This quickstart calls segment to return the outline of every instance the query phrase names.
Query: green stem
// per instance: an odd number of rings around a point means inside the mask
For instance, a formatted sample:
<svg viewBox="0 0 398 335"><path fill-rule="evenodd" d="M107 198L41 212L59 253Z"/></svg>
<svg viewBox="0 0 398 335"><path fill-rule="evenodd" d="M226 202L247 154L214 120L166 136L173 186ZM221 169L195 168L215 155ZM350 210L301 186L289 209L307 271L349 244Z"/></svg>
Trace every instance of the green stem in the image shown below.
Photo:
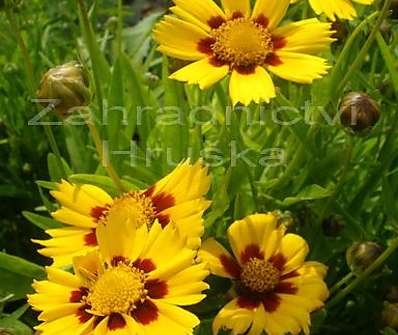
<svg viewBox="0 0 398 335"><path fill-rule="evenodd" d="M344 88L351 78L353 74L362 64L369 50L376 38L378 32L382 23L387 16L389 9L391 6L392 0L385 0L383 7L377 20L367 40L363 46L360 52L346 74L343 79L340 83L338 87L337 92L343 92Z"/></svg>
<svg viewBox="0 0 398 335"><path fill-rule="evenodd" d="M342 69L343 64L345 63L349 55L352 51L352 47L357 37L362 31L380 12L376 11L363 20L355 29L348 39L344 46L344 47L337 60L332 73L331 72L330 88L336 88L337 84L339 73Z"/></svg>
<svg viewBox="0 0 398 335"><path fill-rule="evenodd" d="M349 294L355 289L374 272L383 265L383 264L395 251L398 247L398 238L395 238L385 252L369 266L366 270L347 286L342 290L331 300L327 303L326 308L330 308L336 305L340 302Z"/></svg>
<svg viewBox="0 0 398 335"><path fill-rule="evenodd" d="M100 135L93 119L92 118L86 122L86 123L90 131L91 136L93 140L97 151L100 158L101 163L106 170L109 176L113 181L115 185L120 193L124 193L125 191L122 183L120 178L114 168L109 159L105 159L104 147Z"/></svg>
<svg viewBox="0 0 398 335"><path fill-rule="evenodd" d="M7 2L6 10L6 14L13 31L14 31L16 40L21 51L25 66L25 70L27 78L29 93L33 97L35 94L35 79L32 61L25 43L20 30L20 26L19 22L15 16L11 7L12 6L10 2ZM50 147L52 151L55 155L57 160L58 167L63 174L63 177L67 178L67 174L63 163L59 148L55 139L52 129L49 124L44 124L44 128Z"/></svg>
<svg viewBox="0 0 398 335"><path fill-rule="evenodd" d="M57 163L59 167L62 172L64 178L67 178L68 176L65 169L61 156L60 151L55 139L51 126L47 124L44 124L43 126L50 145L50 147L52 151L55 155L57 160Z"/></svg>
<svg viewBox="0 0 398 335"><path fill-rule="evenodd" d="M354 276L355 275L351 272L350 272L334 285L330 290L330 294L333 294L339 289L350 281Z"/></svg>

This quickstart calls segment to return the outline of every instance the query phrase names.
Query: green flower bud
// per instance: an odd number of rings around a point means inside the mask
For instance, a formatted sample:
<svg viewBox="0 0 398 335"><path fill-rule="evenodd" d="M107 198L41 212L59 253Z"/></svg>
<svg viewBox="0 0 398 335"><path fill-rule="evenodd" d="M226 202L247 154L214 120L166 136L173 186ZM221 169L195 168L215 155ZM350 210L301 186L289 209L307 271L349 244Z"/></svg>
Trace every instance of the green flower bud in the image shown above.
<svg viewBox="0 0 398 335"><path fill-rule="evenodd" d="M384 249L375 242L356 242L347 250L346 255L346 261L352 272L358 274L364 271L383 253Z"/></svg>
<svg viewBox="0 0 398 335"><path fill-rule="evenodd" d="M371 129L375 126L378 121L380 117L380 108L378 104L370 97L366 94L361 92L351 92L344 97L341 103L340 107L341 119L341 123L348 128L352 129L355 132L360 132Z"/></svg>
<svg viewBox="0 0 398 335"><path fill-rule="evenodd" d="M42 103L45 107L49 104L48 100L54 100L54 108L58 115L63 118L73 113L75 108L87 105L89 98L88 81L82 66L76 62L71 62L51 69L43 76L37 95L38 99L47 100Z"/></svg>
<svg viewBox="0 0 398 335"><path fill-rule="evenodd" d="M387 326L396 330L398 330L398 304L385 303L383 308L382 317L383 323Z"/></svg>

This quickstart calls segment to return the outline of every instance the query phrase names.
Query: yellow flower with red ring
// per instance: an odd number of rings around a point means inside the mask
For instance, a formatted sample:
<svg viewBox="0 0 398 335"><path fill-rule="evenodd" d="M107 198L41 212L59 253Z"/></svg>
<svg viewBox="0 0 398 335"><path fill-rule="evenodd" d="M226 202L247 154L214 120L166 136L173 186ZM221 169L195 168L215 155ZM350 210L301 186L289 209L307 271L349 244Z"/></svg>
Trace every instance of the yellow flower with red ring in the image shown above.
<svg viewBox="0 0 398 335"><path fill-rule="evenodd" d="M310 249L304 239L294 234L286 234L286 227L277 225L277 218L272 214L256 214L234 223L229 227L228 236L233 255L228 252L223 246L213 239L205 241L199 254L200 260L207 263L212 274L230 279L234 282L233 298L218 314L213 323L214 335L224 328L232 330L233 334L261 335L263 331L269 335L298 334L302 331L309 335L310 313L322 307L329 294L324 278L328 269L321 263L304 261Z"/></svg>
<svg viewBox="0 0 398 335"><path fill-rule="evenodd" d="M99 248L84 256L74 257L74 272L70 273L54 267L47 268L48 280L34 282L35 293L28 297L29 304L36 310L41 312L38 319L43 322L35 328L43 335L81 334L94 335L125 335L129 334L144 335L172 334L177 335L191 334L200 321L196 316L181 307L196 304L206 296L201 293L209 287L203 280L208 274L204 264L194 264L196 251L186 247L186 239L182 237L174 225L168 225L164 228L157 222L150 227L133 222L134 217L123 222L111 219L104 223L99 223L96 232Z"/></svg>
<svg viewBox="0 0 398 335"><path fill-rule="evenodd" d="M61 205L61 208L52 214L55 219L68 226L45 231L52 237L47 240L33 240L45 247L38 251L43 255L54 259L54 266L70 265L73 257L85 254L96 249L98 245L96 230L99 223L104 222L110 219L124 222L132 218L139 226L144 225L150 227L156 220L163 228L170 224L175 225L182 235L187 238L188 247L199 248L204 228L202 215L211 203L203 197L210 188L210 179L207 168L200 162L192 164L187 160L179 165L168 175L146 190L128 192L115 199L103 190L93 185L75 185L63 180L58 186L58 190L50 192Z"/></svg>
<svg viewBox="0 0 398 335"><path fill-rule="evenodd" d="M206 89L230 74L229 91L233 104L241 103L247 105L253 101L257 103L270 101L277 94L269 71L281 78L298 83L308 84L326 74L329 67L325 59L314 55L327 49L333 40L331 36L333 32L329 23L322 23L315 19L310 19L289 23L281 27L279 25L286 13L291 0L257 0L252 10L249 0L223 0L223 10L212 0L174 0L175 6L170 9L174 15L168 15L154 28L154 35L159 45L159 51L171 57L194 62L171 75L172 79L199 85L201 89Z"/></svg>

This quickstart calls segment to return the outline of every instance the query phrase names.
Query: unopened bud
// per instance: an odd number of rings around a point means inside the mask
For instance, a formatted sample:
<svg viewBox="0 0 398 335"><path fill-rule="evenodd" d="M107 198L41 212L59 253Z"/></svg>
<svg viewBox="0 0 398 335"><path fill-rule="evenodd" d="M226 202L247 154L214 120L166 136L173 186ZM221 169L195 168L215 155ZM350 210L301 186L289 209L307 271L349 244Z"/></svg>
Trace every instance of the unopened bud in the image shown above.
<svg viewBox="0 0 398 335"><path fill-rule="evenodd" d="M86 77L82 66L76 62L71 62L60 66L50 69L44 76L41 82L40 87L37 93L38 99L43 100L42 105L47 106L52 102L55 110L60 117L66 117L74 112L75 108L86 106L88 102L89 98L88 81Z"/></svg>
<svg viewBox="0 0 398 335"><path fill-rule="evenodd" d="M370 97L367 94L359 92L351 92L344 97L340 105L341 121L343 125L351 129L356 132L359 132L370 129L374 127L378 121L380 117L380 108L378 104Z"/></svg>
<svg viewBox="0 0 398 335"><path fill-rule="evenodd" d="M347 263L350 268L352 272L358 274L364 271L384 252L383 248L374 242L356 242L347 250L346 257Z"/></svg>
<svg viewBox="0 0 398 335"><path fill-rule="evenodd" d="M344 221L342 217L337 215L333 215L323 220L322 225L322 229L326 237L339 237L344 228Z"/></svg>

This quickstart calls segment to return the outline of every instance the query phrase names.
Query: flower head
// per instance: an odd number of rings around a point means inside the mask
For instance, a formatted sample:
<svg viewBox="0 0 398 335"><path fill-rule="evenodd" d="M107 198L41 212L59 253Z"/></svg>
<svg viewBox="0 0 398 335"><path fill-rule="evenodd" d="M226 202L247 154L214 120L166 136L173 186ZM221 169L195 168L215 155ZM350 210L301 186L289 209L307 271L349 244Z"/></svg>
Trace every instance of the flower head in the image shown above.
<svg viewBox="0 0 398 335"><path fill-rule="evenodd" d="M167 15L155 28L154 35L159 44L159 51L171 57L194 62L173 74L170 78L198 85L205 90L231 73L229 87L230 95L234 105L240 102L247 105L253 101L257 103L264 101L269 102L275 95L275 88L269 72L287 80L300 83L310 83L326 74L328 67L325 59L315 56L318 52L327 49L332 41L330 24L312 19L291 23L279 28L279 24L286 14L290 0L257 0L255 6L251 9L250 0L224 0L222 9L211 0L174 0L175 6L170 9L175 15Z"/></svg>
<svg viewBox="0 0 398 335"><path fill-rule="evenodd" d="M207 169L199 162L193 165L186 161L178 166L167 176L159 181L153 186L145 190L128 192L117 198L113 198L103 190L93 185L83 185L79 186L63 181L58 185L58 190L51 192L54 197L59 201L62 207L52 214L54 218L67 226L59 229L51 229L46 231L52 238L44 241L34 241L44 246L39 252L43 255L54 259L54 265L59 266L71 264L72 257L82 255L97 248L98 244L96 230L99 224L112 220L124 222L134 218L134 222L139 226L143 225L149 228L157 221L164 227L171 223L176 226L182 235L187 238L189 247L196 248L200 247L200 239L204 231L202 215L211 203L204 198L210 187L210 179L207 173Z"/></svg>
<svg viewBox="0 0 398 335"><path fill-rule="evenodd" d="M201 292L209 287L203 280L208 274L204 264L193 264L196 252L186 247L186 241L180 235L175 227L170 225L163 229L157 221L149 228L145 225L138 226L131 217L127 221L109 220L105 223L100 223L96 231L99 248L84 256L74 257L74 274L52 267L47 268L48 280L35 282L34 286L36 293L29 296L29 303L35 309L41 312L38 319L43 322L36 328L44 335L57 334L137 334L154 335L166 333L181 335L192 334L193 330L199 323L199 318L178 306L186 306L198 303L205 297Z"/></svg>
<svg viewBox="0 0 398 335"><path fill-rule="evenodd" d="M353 3L356 3L364 5L370 5L375 1L373 0L327 0L329 1L321 0L308 0L311 6L318 15L324 13L330 20L335 21L337 17L341 19L345 19L350 20L354 19L357 15L357 12L355 8ZM297 0L291 0L292 3L299 1Z"/></svg>
<svg viewBox="0 0 398 335"><path fill-rule="evenodd" d="M199 255L201 260L207 263L213 274L233 280L235 298L226 305L219 313L214 321L213 328L215 335L223 328L232 329L234 334L260 334L264 331L267 335L299 334L302 329L308 335L310 322L309 313L321 307L328 296L328 289L323 280L327 270L325 266L316 262L304 262L309 250L306 242L299 235L285 234L287 228L277 225L277 218L272 214L257 214L248 217L231 225L228 232L229 241L233 252L234 257L222 246L212 238L204 243Z"/></svg>

